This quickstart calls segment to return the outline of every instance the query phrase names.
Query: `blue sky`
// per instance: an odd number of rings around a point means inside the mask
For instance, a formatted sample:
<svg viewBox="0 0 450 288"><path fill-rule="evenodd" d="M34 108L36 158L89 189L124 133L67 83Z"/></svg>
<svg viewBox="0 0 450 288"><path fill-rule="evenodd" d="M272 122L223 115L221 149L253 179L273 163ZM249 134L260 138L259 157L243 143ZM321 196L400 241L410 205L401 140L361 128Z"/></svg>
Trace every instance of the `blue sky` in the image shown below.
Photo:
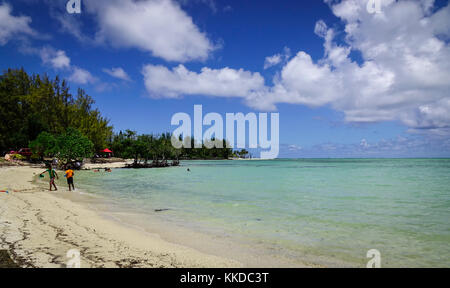
<svg viewBox="0 0 450 288"><path fill-rule="evenodd" d="M450 157L450 65L449 61L450 11L447 1L418 0L414 1L381 0L381 13L369 13L366 8L368 0L316 1L135 0L82 0L82 14L69 14L66 10L67 0L18 0L0 2L0 57L2 69L23 67L30 73L47 73L52 76L59 75L68 79L73 90L81 86L96 100L96 104L117 130L132 129L142 133L159 133L173 130L170 121L173 114L179 112L192 114L194 104L202 104L205 113L276 112L280 113L280 157Z"/></svg>

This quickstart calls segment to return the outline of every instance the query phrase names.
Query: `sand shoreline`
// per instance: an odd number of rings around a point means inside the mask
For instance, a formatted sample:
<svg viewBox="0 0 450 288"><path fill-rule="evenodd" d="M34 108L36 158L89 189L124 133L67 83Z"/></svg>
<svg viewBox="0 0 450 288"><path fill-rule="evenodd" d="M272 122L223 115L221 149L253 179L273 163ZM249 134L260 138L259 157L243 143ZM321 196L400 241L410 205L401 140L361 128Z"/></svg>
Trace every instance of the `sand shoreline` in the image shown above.
<svg viewBox="0 0 450 288"><path fill-rule="evenodd" d="M33 175L42 172L41 168L23 167L2 167L0 171L0 189L8 190L10 194L0 193L0 250L8 250L14 261L22 267L65 267L69 259L66 255L69 250L75 249L81 252L81 267L91 268L96 267L212 267L242 267L243 265L236 261L203 253L191 248L168 242L157 235L126 227L105 218L84 205L56 196L58 192L49 192L35 183Z"/></svg>

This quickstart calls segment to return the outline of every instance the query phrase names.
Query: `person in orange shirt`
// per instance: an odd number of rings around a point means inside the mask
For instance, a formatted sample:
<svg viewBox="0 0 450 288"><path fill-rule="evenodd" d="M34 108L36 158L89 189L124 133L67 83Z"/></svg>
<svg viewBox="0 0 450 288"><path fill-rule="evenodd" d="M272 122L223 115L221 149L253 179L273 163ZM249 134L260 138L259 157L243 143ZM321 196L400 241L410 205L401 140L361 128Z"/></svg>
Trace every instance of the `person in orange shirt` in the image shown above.
<svg viewBox="0 0 450 288"><path fill-rule="evenodd" d="M65 177L67 178L67 182L69 187L69 191L72 191L72 187L73 189L74 190L75 190L73 178L74 174L74 171L70 169L68 169L65 173Z"/></svg>

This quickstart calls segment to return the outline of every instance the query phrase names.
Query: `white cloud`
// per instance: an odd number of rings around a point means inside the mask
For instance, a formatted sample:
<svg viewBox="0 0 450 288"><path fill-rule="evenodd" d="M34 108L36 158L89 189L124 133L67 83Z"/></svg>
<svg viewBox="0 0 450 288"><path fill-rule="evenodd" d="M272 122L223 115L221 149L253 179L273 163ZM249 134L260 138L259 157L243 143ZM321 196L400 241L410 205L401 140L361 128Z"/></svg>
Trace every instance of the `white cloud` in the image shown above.
<svg viewBox="0 0 450 288"><path fill-rule="evenodd" d="M22 46L21 49L23 53L41 56L40 57L44 65L48 65L55 69L66 69L70 74L67 79L71 82L78 84L92 84L98 82L98 79L94 76L88 71L82 68L75 66L71 66L71 59L67 56L65 51L61 50L57 50L50 46L48 46L41 48L36 48L28 46Z"/></svg>
<svg viewBox="0 0 450 288"><path fill-rule="evenodd" d="M68 77L69 81L79 84L91 84L97 82L97 78L93 76L90 72L84 69L78 67L74 67L71 76Z"/></svg>
<svg viewBox="0 0 450 288"><path fill-rule="evenodd" d="M298 151L302 150L302 147L295 144L290 144L292 145L288 145L288 150L291 151Z"/></svg>
<svg viewBox="0 0 450 288"><path fill-rule="evenodd" d="M152 97L161 97L176 98L182 95L205 95L221 97L245 97L255 91L261 90L264 86L264 78L258 73L251 73L242 69L236 70L230 68L216 69L204 68L198 73L187 70L185 66L180 65L170 70L163 66L147 65L142 70L147 90Z"/></svg>
<svg viewBox="0 0 450 288"><path fill-rule="evenodd" d="M360 142L360 147L363 148L369 148L370 146L366 139L362 139Z"/></svg>
<svg viewBox="0 0 450 288"><path fill-rule="evenodd" d="M382 14L368 14L365 8L366 1L348 0L331 6L334 14L342 19L346 25L345 29L347 42L346 46L337 45L333 40L335 32L320 21L316 26L316 33L325 39L325 58L313 64L316 69L323 69L327 72L322 75L318 81L325 93L318 93L324 96L331 86L334 91L323 99L317 96L316 104L322 105L324 100L336 109L344 112L348 121L369 121L399 120L411 127L420 128L446 128L450 123L449 118L444 117L443 109L449 112L447 104L450 74L450 49L448 43L442 40L436 33L449 37L450 18L442 17L449 14L449 5L434 14L429 15L430 1L382 1ZM361 51L364 62L360 65L349 58L350 49ZM289 98L289 102L305 103L304 97ZM303 87L296 87L300 95L309 94ZM311 69L300 62L299 70ZM301 74L293 73L292 78ZM285 76L282 79L284 87Z"/></svg>
<svg viewBox="0 0 450 288"><path fill-rule="evenodd" d="M12 9L10 5L6 3L0 4L0 45L4 45L8 43L12 38L23 35L34 36L38 34L29 26L32 21L31 17L26 16L12 16Z"/></svg>
<svg viewBox="0 0 450 288"><path fill-rule="evenodd" d="M87 11L96 14L99 27L97 34L97 41L109 43L116 47L135 48L152 53L155 56L170 61L184 62L194 60L205 60L215 48L205 34L201 32L193 22L191 17L184 12L177 3L171 0L144 0L140 1L130 0L100 0L86 2Z"/></svg>
<svg viewBox="0 0 450 288"><path fill-rule="evenodd" d="M262 84L259 74L248 72L244 75L258 75L259 77L244 77L238 73L234 73L239 84L224 90L223 83L218 77L219 73L197 73L188 71L182 66L182 74L190 77L181 77L183 85L169 83L164 79L158 79L149 72L145 80L158 88L158 81L164 83L161 95L202 94L212 96L221 96L242 97L249 106L264 110L275 109L277 103L285 103L318 106L326 105L344 113L347 121L352 122L401 121L413 131L424 131L440 134L450 134L450 16L450 5L434 11L429 0L413 1L382 1L382 14L371 14L366 11L367 0L349 0L347 1L328 1L334 14L345 23L344 42L336 40L336 34L343 32L328 28L324 21L319 21L314 29L315 33L324 39L324 57L315 62L308 53L301 51L288 61L273 80L274 84L269 87ZM176 82L178 73L159 66L159 69L172 78L171 82ZM350 56L350 51L358 51L363 59L359 62L354 61ZM208 74L208 85L197 87ZM272 63L279 62L279 57L274 57ZM204 68L203 71L223 71ZM152 86L148 85L149 91L154 92Z"/></svg>
<svg viewBox="0 0 450 288"><path fill-rule="evenodd" d="M65 51L60 50L56 50L50 47L43 47L39 52L39 54L44 64L49 65L56 69L70 68L70 63L71 61L69 57L67 56Z"/></svg>
<svg viewBox="0 0 450 288"><path fill-rule="evenodd" d="M104 72L113 77L116 78L126 81L131 81L130 77L129 76L121 67L116 67L118 68L107 69L103 69L103 73Z"/></svg>
<svg viewBox="0 0 450 288"><path fill-rule="evenodd" d="M264 69L268 69L269 68L277 65L288 60L290 58L291 54L291 52L289 48L285 47L283 53L279 53L272 56L269 56L265 58Z"/></svg>
<svg viewBox="0 0 450 288"><path fill-rule="evenodd" d="M276 54L272 56L269 56L265 58L264 69L267 69L280 63L281 63L282 59L282 55L280 54Z"/></svg>
<svg viewBox="0 0 450 288"><path fill-rule="evenodd" d="M317 21L315 26L314 33L323 38L325 38L328 32L328 28L326 24L323 20L318 20L320 21Z"/></svg>
<svg viewBox="0 0 450 288"><path fill-rule="evenodd" d="M57 50L50 46L48 46L41 48L36 48L29 46L25 45L20 48L22 53L34 55L38 55L41 59L44 65L48 65L57 70L64 69L71 74L69 76L67 79L71 82L78 84L93 84L98 82L98 79L94 76L88 71L79 67L71 65L71 59L67 56L65 51L61 50Z"/></svg>

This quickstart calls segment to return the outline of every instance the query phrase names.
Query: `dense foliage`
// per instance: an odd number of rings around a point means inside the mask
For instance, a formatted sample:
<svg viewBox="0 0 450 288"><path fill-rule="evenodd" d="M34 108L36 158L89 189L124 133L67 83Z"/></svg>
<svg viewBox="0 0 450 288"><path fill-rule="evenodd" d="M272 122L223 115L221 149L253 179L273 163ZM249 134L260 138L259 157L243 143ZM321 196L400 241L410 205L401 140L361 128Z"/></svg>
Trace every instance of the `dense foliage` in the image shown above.
<svg viewBox="0 0 450 288"><path fill-rule="evenodd" d="M95 150L104 149L112 134L112 128L109 124L107 119L101 116L100 112L92 107L94 100L81 89L77 90L77 95L73 97L65 80L60 81L59 76L52 80L48 76L28 75L23 69L19 70L8 69L0 77L0 151L14 150L24 147L28 147L30 141L35 140L41 132L47 132L54 135L60 135L66 132L69 127L77 129L93 143Z"/></svg>
<svg viewBox="0 0 450 288"><path fill-rule="evenodd" d="M114 136L111 145L112 149L117 157L136 159L135 162L142 160L147 163L150 159L154 162L162 162L169 159L173 160L192 159L227 159L232 156L232 149L226 148L226 142L223 141L223 148L215 148L209 149L204 146L201 148L186 148L176 149L172 146L170 133L166 133L157 136L144 134L140 135L133 131L127 130ZM192 147L194 147L194 140L192 139Z"/></svg>
<svg viewBox="0 0 450 288"><path fill-rule="evenodd" d="M73 128L69 128L65 133L55 136L46 132L42 132L36 139L30 143L30 146L34 152L46 157L55 157L61 161L59 162L63 165L77 161L82 162L84 158L93 157L93 143L79 131Z"/></svg>
<svg viewBox="0 0 450 288"><path fill-rule="evenodd" d="M54 135L44 131L44 132L40 133L36 139L34 141L30 142L30 148L32 149L33 153L40 155L38 156L47 157L52 157L56 155L58 151L56 138Z"/></svg>

